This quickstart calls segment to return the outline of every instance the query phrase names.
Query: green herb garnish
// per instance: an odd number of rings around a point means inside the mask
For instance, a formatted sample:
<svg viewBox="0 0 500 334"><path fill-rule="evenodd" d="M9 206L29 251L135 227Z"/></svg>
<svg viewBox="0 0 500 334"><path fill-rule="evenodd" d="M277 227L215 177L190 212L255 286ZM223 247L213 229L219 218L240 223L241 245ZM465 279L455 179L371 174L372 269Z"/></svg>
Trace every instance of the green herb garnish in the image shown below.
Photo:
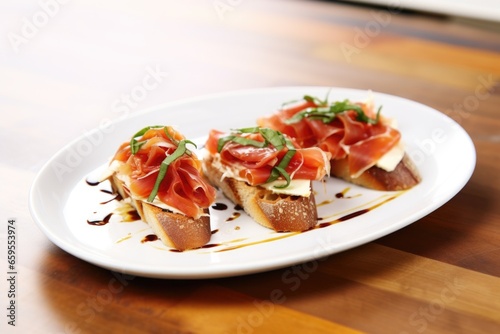
<svg viewBox="0 0 500 334"><path fill-rule="evenodd" d="M223 137L218 140L218 152L221 152L226 143L231 142L235 142L244 146L251 146L259 148L263 148L272 145L277 151L281 151L286 147L288 150L283 157L277 166L274 166L269 177L265 183L268 183L276 180L281 176L286 180L286 184L282 185L275 185L274 188L285 188L290 184L291 178L289 174L285 171L296 151L295 147L291 141L280 132L269 128L253 127L232 130L236 134L233 134ZM247 134L260 133L264 139L264 141L259 141L239 136L237 134Z"/></svg>
<svg viewBox="0 0 500 334"><path fill-rule="evenodd" d="M271 144L272 145L276 148L276 150L280 151L285 147L286 143L285 137L284 137L282 133L268 128L261 128L259 131L264 138L266 142Z"/></svg>
<svg viewBox="0 0 500 334"><path fill-rule="evenodd" d="M266 146L265 142L258 141L247 138L241 137L234 135L230 135L223 137L218 140L218 149L217 147L218 152L221 152L224 146L227 142L235 142L244 146L253 146L258 148L262 148Z"/></svg>
<svg viewBox="0 0 500 334"><path fill-rule="evenodd" d="M164 131L166 135L172 143L173 143L178 146L179 142L179 141L173 138L172 134L169 133L168 129L169 129L168 127L164 127Z"/></svg>
<svg viewBox="0 0 500 334"><path fill-rule="evenodd" d="M135 134L131 137L130 143L131 153L135 155L146 142L147 141L142 141L138 142L135 138L142 136L149 130L155 128L161 128L164 126L160 126L156 125L158 126L148 126L140 130Z"/></svg>
<svg viewBox="0 0 500 334"><path fill-rule="evenodd" d="M285 169L289 164L292 158L295 155L296 151L295 149L293 150L289 150L282 159L278 165L273 167L271 173L270 177L267 179L265 183L267 183L275 181L280 176L284 177L286 181L287 182L283 185L276 185L273 187L278 188L285 188L289 186L291 179L290 175L287 173Z"/></svg>
<svg viewBox="0 0 500 334"><path fill-rule="evenodd" d="M158 129L163 128L166 135L177 147L175 151L170 155L165 158L162 162L153 188L147 200L148 202L152 202L156 196L158 192L160 185L164 178L166 174L168 168L171 163L180 157L185 154L191 155L191 151L186 148L186 144L193 144L196 149L196 144L188 140L175 140L168 130L168 127L159 125L153 126L147 126L135 133L132 137L130 141L130 145L131 153L135 155L140 149L147 141L147 140L138 141L137 138L143 136L148 130L153 129Z"/></svg>
<svg viewBox="0 0 500 334"><path fill-rule="evenodd" d="M186 144L191 144L197 147L196 144L191 141L187 140L179 140L177 149L173 153L165 158L160 165L160 169L158 174L153 188L147 200L148 202L152 202L156 196L158 192L160 185L164 178L167 172L169 165L184 154L191 154L191 152L186 148Z"/></svg>
<svg viewBox="0 0 500 334"><path fill-rule="evenodd" d="M315 107L309 107L291 117L284 122L287 124L293 124L298 122L305 118L316 120L320 120L325 123L329 123L333 121L337 115L346 111L352 110L356 112L358 121L364 122L370 124L378 124L381 108L380 106L378 110L375 119L369 118L360 106L352 103L347 100L330 103L327 100L323 101L317 98L306 95L303 99L309 102L313 102L319 106Z"/></svg>

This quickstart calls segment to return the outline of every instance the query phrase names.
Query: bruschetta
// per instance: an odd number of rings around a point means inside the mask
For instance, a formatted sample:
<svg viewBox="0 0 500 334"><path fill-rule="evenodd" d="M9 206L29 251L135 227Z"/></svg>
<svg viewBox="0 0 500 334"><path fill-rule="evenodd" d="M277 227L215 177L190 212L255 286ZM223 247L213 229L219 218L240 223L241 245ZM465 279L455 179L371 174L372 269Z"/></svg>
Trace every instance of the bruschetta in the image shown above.
<svg viewBox="0 0 500 334"><path fill-rule="evenodd" d="M302 231L310 229L317 224L317 211L312 186L312 181L321 179L328 175L330 154L318 148L301 148L291 139L278 131L266 128L255 127L234 130L230 133L226 133L216 130L210 132L205 146L207 153L203 160L203 168L210 182L224 193L226 197L236 204L240 205L250 217L263 226L280 232L291 231Z"/></svg>
<svg viewBox="0 0 500 334"><path fill-rule="evenodd" d="M118 148L108 167L108 176L114 189L125 199L129 199L139 214L142 220L148 223L154 232L165 245L181 251L201 247L210 240L211 234L209 207L215 201L216 191L203 177L201 161L197 157L187 146L195 145L171 126L149 126L140 130Z"/></svg>
<svg viewBox="0 0 500 334"><path fill-rule="evenodd" d="M362 103L347 100L331 102L310 96L305 96L298 101L284 104L280 110L268 116L262 117L256 121L259 126L271 128L294 138L301 147L318 147L331 154L331 162L330 175L375 190L393 191L410 189L421 181L417 168L406 153L400 132L396 127L393 121L382 116L380 107L376 112L372 102Z"/></svg>

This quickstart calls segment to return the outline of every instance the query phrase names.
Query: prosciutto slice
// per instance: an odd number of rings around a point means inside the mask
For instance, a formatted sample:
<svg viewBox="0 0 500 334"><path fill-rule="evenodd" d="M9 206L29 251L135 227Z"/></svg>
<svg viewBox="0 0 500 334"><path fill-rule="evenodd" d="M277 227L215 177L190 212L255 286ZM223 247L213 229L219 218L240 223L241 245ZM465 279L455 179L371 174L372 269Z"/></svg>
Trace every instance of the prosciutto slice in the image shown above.
<svg viewBox="0 0 500 334"><path fill-rule="evenodd" d="M289 150L286 146L279 150L271 145L263 147L258 147L246 145L231 141L226 143L220 152L218 152L218 140L228 134L217 130L212 130L209 135L205 148L213 155L219 154L221 163L237 172L239 177L246 180L249 184L253 186L266 183L272 173L273 167L277 166ZM291 179L318 180L324 177L328 172L330 155L317 148L300 148L298 144L294 144L295 153L284 170L289 174ZM251 134L241 134L242 137L260 142L264 142L263 136L259 133L253 133Z"/></svg>
<svg viewBox="0 0 500 334"><path fill-rule="evenodd" d="M397 145L401 137L401 133L384 122L382 118L375 124L359 120L357 112L353 110L347 110L339 114L326 124L323 120L305 117L294 123L287 122L291 117L309 108L320 107L315 101L304 101L304 103L282 109L275 113L266 117L258 118L257 125L264 127L268 127L282 132L295 139L303 147L318 147L331 154L332 163L339 159L348 158L349 172L351 177L355 178L359 176L365 171L376 164L379 159ZM373 106L360 103L356 106L360 106L368 117L374 117Z"/></svg>

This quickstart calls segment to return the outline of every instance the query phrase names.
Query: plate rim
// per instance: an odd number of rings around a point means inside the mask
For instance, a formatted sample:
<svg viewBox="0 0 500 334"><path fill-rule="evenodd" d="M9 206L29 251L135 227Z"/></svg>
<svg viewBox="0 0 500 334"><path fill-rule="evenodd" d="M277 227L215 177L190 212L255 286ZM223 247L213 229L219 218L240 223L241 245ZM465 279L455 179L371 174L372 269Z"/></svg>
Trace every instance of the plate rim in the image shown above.
<svg viewBox="0 0 500 334"><path fill-rule="evenodd" d="M87 135L100 129L95 128L85 134L78 136L57 150L43 165L37 173L31 184L29 192L29 210L33 219L38 227L51 242L66 252L89 263L114 271L145 277L171 279L198 279L226 277L244 275L287 267L296 264L318 259L351 249L367 243L394 232L415 222L439 208L453 198L469 181L475 169L477 158L474 143L467 132L457 122L438 110L416 101L402 97L381 92L372 91L375 95L393 99L397 99L405 103L417 104L447 121L451 122L468 144L470 163L467 169L462 170L460 182L454 184L452 189L444 194L441 198L432 205L427 206L425 210L416 211L399 224L394 224L383 230L357 239L357 241L337 250L326 249L314 256L305 254L299 258L295 255L286 259L281 259L278 264L272 261L264 263L257 267L252 267L245 264L233 265L229 268L223 266L213 265L210 272L199 271L194 268L183 268L183 272L169 272L154 270L149 270L135 266L134 269L124 267L82 252L66 242L56 234L45 224L36 207L36 193L37 187L56 159ZM179 105L187 105L208 100L221 99L233 96L241 97L248 95L271 94L278 94L295 90L318 90L347 91L357 94L367 94L371 90L343 87L319 86L279 86L277 87L270 87L234 90L191 97L168 102L138 111L126 116L112 120L111 124L115 125L143 117L148 114L167 108L173 108Z"/></svg>

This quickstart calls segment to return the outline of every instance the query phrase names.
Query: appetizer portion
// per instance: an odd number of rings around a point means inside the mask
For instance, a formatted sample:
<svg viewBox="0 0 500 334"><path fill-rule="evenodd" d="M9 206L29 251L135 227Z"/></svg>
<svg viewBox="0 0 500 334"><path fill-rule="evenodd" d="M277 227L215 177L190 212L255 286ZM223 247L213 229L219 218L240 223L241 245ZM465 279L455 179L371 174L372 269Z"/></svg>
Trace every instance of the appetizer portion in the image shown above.
<svg viewBox="0 0 500 334"><path fill-rule="evenodd" d="M216 191L202 176L202 163L187 146L194 144L170 126L148 126L135 133L129 141L123 143L118 149L109 165L107 174L114 189L124 198L129 198L143 221L147 222L165 245L181 250L201 247L209 241L211 235L209 211L209 206L215 201Z"/></svg>
<svg viewBox="0 0 500 334"><path fill-rule="evenodd" d="M419 183L421 179L416 168L406 153L401 138L401 133L397 130L393 121L385 118L381 114L381 107L376 112L372 102L363 103L353 102L348 100L332 102L305 95L302 100L284 104L281 110L271 115L257 120L259 126L272 128L294 138L301 147L318 147L331 154L331 162L330 175L372 189L390 191L409 189Z"/></svg>
<svg viewBox="0 0 500 334"><path fill-rule="evenodd" d="M241 206L258 224L277 231L305 231L317 225L317 212L312 187L312 180L320 180L329 174L329 166L330 154L318 148L300 148L292 139L278 131L266 128L255 127L235 130L228 134L217 130L210 131L205 147L208 152L203 161L205 173L212 184L219 188L232 202Z"/></svg>

